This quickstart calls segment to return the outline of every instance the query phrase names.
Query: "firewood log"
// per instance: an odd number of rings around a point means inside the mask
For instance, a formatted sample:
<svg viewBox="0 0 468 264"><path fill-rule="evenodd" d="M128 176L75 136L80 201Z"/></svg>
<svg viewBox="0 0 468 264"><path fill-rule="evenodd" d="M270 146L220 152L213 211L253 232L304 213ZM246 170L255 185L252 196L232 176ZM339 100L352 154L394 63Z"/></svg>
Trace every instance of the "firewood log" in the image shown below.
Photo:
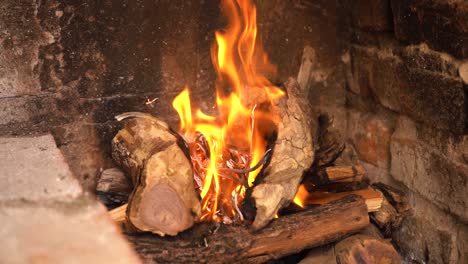
<svg viewBox="0 0 468 264"><path fill-rule="evenodd" d="M373 185L373 186L377 191L381 191L383 194L383 199L382 206L379 211L372 213L370 216L372 219L382 231L386 237L391 237L392 232L399 227L401 223L405 216L409 213L410 207L406 197L402 192L390 186L386 185L382 183L378 183Z"/></svg>
<svg viewBox="0 0 468 264"><path fill-rule="evenodd" d="M103 170L100 177L98 180L96 190L96 194L100 201L104 203L108 208L114 208L128 202L128 198L131 193L133 189L133 185L129 178L128 179L124 172L117 168L111 168Z"/></svg>
<svg viewBox="0 0 468 264"><path fill-rule="evenodd" d="M147 235L129 235L128 238L142 258L149 262L162 263L261 263L284 256L299 252L303 250L339 240L347 235L357 232L369 224L368 214L364 201L360 197L352 195L340 200L293 214L279 217L266 227L257 231L252 230L244 226L222 225L218 228L214 228L215 223L201 223L173 238Z"/></svg>
<svg viewBox="0 0 468 264"><path fill-rule="evenodd" d="M377 211L381 208L383 199L383 195L379 192L372 189L364 189L362 190L353 191L345 192L334 193L328 192L322 192L318 191L310 193L305 203L313 205L321 204L325 204L342 198L349 195L358 195L362 197L365 201L369 212L373 212Z"/></svg>
<svg viewBox="0 0 468 264"><path fill-rule="evenodd" d="M129 175L135 187L130 197L126 212L127 224L137 231L146 231L156 233L160 235L174 235L191 227L201 212L199 197L195 189L191 164L186 155L179 145L181 143L175 135L170 131L165 123L153 117L149 117L140 113L141 117L128 120L123 129L119 131L112 141L112 155L117 164L123 168Z"/></svg>
<svg viewBox="0 0 468 264"><path fill-rule="evenodd" d="M310 250L305 258L298 263L301 264L372 264L376 263L387 264L397 264L401 263L400 257L393 246L388 241L384 240L376 227L371 224L359 233L340 241Z"/></svg>
<svg viewBox="0 0 468 264"><path fill-rule="evenodd" d="M346 264L400 264L401 260L399 255L391 244L387 241L363 235L356 235L341 241L335 245L335 248L337 263Z"/></svg>
<svg viewBox="0 0 468 264"><path fill-rule="evenodd" d="M269 164L263 172L265 176L256 180L251 197L255 200L256 214L252 227L256 229L262 228L271 221L280 209L288 205L295 195L303 176L305 170L309 169L312 164L314 157L314 151L312 138L316 127L309 115L308 104L304 96L301 96L301 89L295 80L290 78L286 84L287 95L278 101L275 109L281 118L279 125L277 138L273 148L273 153Z"/></svg>

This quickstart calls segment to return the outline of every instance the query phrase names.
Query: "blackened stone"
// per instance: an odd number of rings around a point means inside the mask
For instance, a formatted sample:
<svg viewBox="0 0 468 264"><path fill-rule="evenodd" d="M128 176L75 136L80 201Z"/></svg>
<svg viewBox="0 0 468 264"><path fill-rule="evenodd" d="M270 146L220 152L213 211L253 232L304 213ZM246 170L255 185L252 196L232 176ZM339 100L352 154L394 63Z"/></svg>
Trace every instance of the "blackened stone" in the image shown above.
<svg viewBox="0 0 468 264"><path fill-rule="evenodd" d="M468 2L464 1L419 0L391 0L391 4L394 16L395 34L398 39L411 43L416 43L425 42L433 49L447 52L458 58L468 58Z"/></svg>

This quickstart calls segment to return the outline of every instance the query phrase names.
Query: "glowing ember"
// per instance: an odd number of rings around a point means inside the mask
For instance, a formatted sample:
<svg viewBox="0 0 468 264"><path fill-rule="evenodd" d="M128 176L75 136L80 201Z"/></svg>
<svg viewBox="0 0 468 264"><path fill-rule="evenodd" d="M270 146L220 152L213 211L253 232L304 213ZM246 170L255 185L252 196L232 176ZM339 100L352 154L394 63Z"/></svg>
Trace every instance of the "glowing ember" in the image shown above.
<svg viewBox="0 0 468 264"><path fill-rule="evenodd" d="M194 109L191 105L188 86L173 100L173 106L177 111L181 120L180 129L189 143L191 156L194 169L194 179L199 189L202 200L202 212L201 220L213 220L228 223L244 221L239 206L243 199L247 188L252 185L262 166L257 166L267 151L265 136L276 128L277 118L271 110L273 106L272 102L282 96L283 92L259 72L274 74L275 68L269 63L266 55L257 42L256 9L254 5L248 0L223 0L222 9L228 19L229 24L226 30L215 32L216 42L212 49L212 60L217 72L216 91L217 89L216 104L219 115L211 116L204 113L199 109Z"/></svg>

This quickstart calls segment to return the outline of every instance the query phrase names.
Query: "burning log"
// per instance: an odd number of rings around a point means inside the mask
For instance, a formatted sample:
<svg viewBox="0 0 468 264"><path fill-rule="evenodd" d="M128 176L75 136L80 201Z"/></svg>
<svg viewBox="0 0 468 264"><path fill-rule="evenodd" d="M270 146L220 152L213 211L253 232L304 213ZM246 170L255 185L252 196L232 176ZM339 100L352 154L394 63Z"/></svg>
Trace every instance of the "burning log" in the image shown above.
<svg viewBox="0 0 468 264"><path fill-rule="evenodd" d="M205 228L213 223L202 223L174 238L164 238L147 235L130 235L129 240L134 244L136 251L140 253L143 259L160 263L190 263L195 261L201 263L229 263L240 262L257 263L299 252L305 249L326 244L338 240L344 236L358 231L370 224L365 203L359 196L349 196L341 200L290 215L283 216L273 221L267 227L254 232L242 226L222 225L217 230L209 232Z"/></svg>
<svg viewBox="0 0 468 264"><path fill-rule="evenodd" d="M147 231L163 235L174 235L191 227L201 213L199 197L195 190L191 164L185 153L179 146L182 142L173 134L165 123L151 116L139 113L129 113L121 116L121 118L136 117L126 122L125 126L114 138L112 142L112 155L114 160L128 173L134 186L126 211L126 219L129 226L137 231ZM122 219L116 212L123 214L123 210L114 212L114 217Z"/></svg>
<svg viewBox="0 0 468 264"><path fill-rule="evenodd" d="M301 90L298 84L294 79L290 78L286 84L287 96L279 99L276 109L277 115L281 117L279 124L277 138L273 148L274 150L269 164L263 172L264 177L258 176L253 188L252 197L255 201L256 213L253 228L258 229L263 227L271 221L280 209L286 206L291 202L295 195L304 173L311 166L314 159L314 154L312 138L312 134L316 127L314 125L309 115L308 105L305 99L301 94Z"/></svg>

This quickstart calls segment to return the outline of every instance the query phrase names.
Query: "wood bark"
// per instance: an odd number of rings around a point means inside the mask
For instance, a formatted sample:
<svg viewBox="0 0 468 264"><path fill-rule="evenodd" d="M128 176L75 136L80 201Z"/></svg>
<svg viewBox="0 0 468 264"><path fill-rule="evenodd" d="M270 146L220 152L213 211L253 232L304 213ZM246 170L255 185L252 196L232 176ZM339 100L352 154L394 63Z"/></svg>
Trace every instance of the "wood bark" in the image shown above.
<svg viewBox="0 0 468 264"><path fill-rule="evenodd" d="M128 198L133 190L133 185L124 172L117 168L109 168L102 172L97 184L96 190L96 194L101 202L102 202L109 208L114 208L119 206L128 202Z"/></svg>
<svg viewBox="0 0 468 264"><path fill-rule="evenodd" d="M398 254L392 245L388 242L382 239L367 235L357 234L336 243L313 249L308 254L299 264L398 264L402 262Z"/></svg>
<svg viewBox="0 0 468 264"><path fill-rule="evenodd" d="M316 129L316 124L314 124L309 112L307 100L301 94L301 89L295 80L290 78L286 84L287 95L279 100L274 110L281 119L278 126L278 135L273 147L273 153L269 164L263 172L264 177L260 177L255 183L252 194L252 197L255 201L256 212L253 227L258 229L263 227L271 221L280 209L288 205L295 195L304 173L311 166L314 159L313 134Z"/></svg>
<svg viewBox="0 0 468 264"><path fill-rule="evenodd" d="M135 187L130 197L126 213L128 223L138 231L146 231L164 235L175 235L179 232L191 227L201 212L199 197L195 190L191 164L185 153L179 146L178 138L170 131L165 123L153 117L138 113L139 118L134 118L127 121L123 129L119 131L112 141L112 155L114 159L129 175Z"/></svg>
<svg viewBox="0 0 468 264"><path fill-rule="evenodd" d="M407 199L404 194L400 191L390 186L386 185L382 183L378 183L373 185L374 188L383 193L383 199L382 206L379 211L375 212L370 215L373 220L378 226L382 231L386 237L390 237L393 230L397 229L400 225L405 216L407 215L410 209Z"/></svg>
<svg viewBox="0 0 468 264"><path fill-rule="evenodd" d="M201 223L174 238L145 235L129 235L128 237L141 257L149 262L162 263L231 263L235 262L258 263L266 261L302 251L306 248L311 248L338 240L344 236L358 231L370 224L364 200L357 196L349 196L341 200L290 215L283 216L273 221L266 227L258 231L250 230L244 226L233 226L223 225L214 231L208 227L214 223Z"/></svg>

